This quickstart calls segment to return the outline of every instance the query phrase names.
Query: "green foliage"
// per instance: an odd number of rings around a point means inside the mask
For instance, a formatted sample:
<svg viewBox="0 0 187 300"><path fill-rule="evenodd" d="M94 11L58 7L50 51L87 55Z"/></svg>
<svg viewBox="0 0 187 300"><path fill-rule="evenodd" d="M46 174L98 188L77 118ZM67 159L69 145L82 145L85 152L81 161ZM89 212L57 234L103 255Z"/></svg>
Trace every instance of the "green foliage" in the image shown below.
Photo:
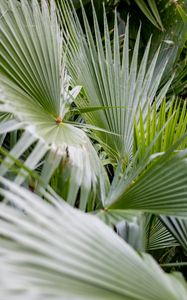
<svg viewBox="0 0 187 300"><path fill-rule="evenodd" d="M76 298L83 299L132 299L141 300L174 299L186 300L186 285L181 279L163 272L152 258L147 254L140 255L121 239L108 227L94 217L82 213L68 206L58 197L47 192L43 194L48 203L34 194L6 180L1 178L1 182L7 187L0 190L1 194L18 208L1 205L0 214L0 233L7 237L0 240L1 265L5 268L6 276L0 284L2 294L5 291L5 295L11 297L13 292L23 299L25 292L32 292L37 287L35 295L38 299L45 299L45 293L51 300L58 296L62 299L72 299ZM6 288L8 282L9 292L7 295ZM14 278L17 273L16 282Z"/></svg>
<svg viewBox="0 0 187 300"><path fill-rule="evenodd" d="M91 33L91 29L88 22L84 9L82 10L85 30L86 40L78 20L73 15L67 15L65 9L62 18L62 23L65 18L73 38L74 42L69 45L69 57L68 64L74 84L84 86L87 101L78 98L77 105L81 107L86 105L89 106L104 106L114 107L113 109L101 111L96 113L89 113L85 118L87 122L116 133L116 136L107 135L100 132L95 133L96 137L102 142L104 148L107 143L107 150L109 145L110 154L115 160L122 159L129 160L132 154L133 140L133 128L134 118L141 107L144 111L144 117L146 116L149 104L151 105L155 99L156 94L166 65L166 61L157 74L155 74L156 65L159 53L159 49L157 50L148 68L148 60L149 52L151 45L151 38L146 47L143 57L139 67L138 58L140 39L140 29L137 35L135 45L131 60L129 53L129 23L128 19L123 41L122 58L119 42L118 32L117 13L115 16L115 21L113 41L113 46L112 48L106 13L104 13L104 28L105 38L103 42L96 16L96 13L93 7L93 15L95 38L95 42ZM167 91L172 80L172 77L165 85L158 94L156 99L158 108ZM153 79L156 75L156 80Z"/></svg>
<svg viewBox="0 0 187 300"><path fill-rule="evenodd" d="M178 101L174 98L174 100L170 103L166 103L166 101L163 101L158 112L156 107L156 103L151 107L149 107L147 115L146 122L144 122L142 110L140 110L140 115L138 120L135 119L134 130L134 153L136 153L140 147L139 156L140 161L150 144L153 144L149 154L152 154L167 151L171 145L173 145L178 140L183 137L186 131L187 118L186 107L186 102ZM184 149L186 146L186 138L178 147L177 150ZM159 133L159 136L156 141L157 142L152 142Z"/></svg>
<svg viewBox="0 0 187 300"><path fill-rule="evenodd" d="M2 70L0 79L1 85L6 93L7 97L1 101L1 111L12 113L16 120L1 123L1 134L21 128L25 130L16 145L11 149L10 154L19 159L33 144L34 147L25 160L25 165L33 171L43 158L41 176L46 185L47 185L54 172L57 167L66 156L68 146L68 158L67 163L71 165L71 182L69 196L67 200L75 203L78 190L81 187L85 199L80 201L86 203L92 188L95 192L99 181L103 181L102 177L105 173L92 145L84 131L79 129L76 125L70 124L65 118L72 102L79 91L79 87L75 87L69 92L69 81L65 67L65 53L63 49L63 39L59 24L57 22L55 7L53 0L51 3L51 10L49 11L46 1L42 1L42 10L36 0L32 2L32 7L28 2L22 1L19 5L12 1L6 2L2 1L0 6L2 14L1 23ZM0 168L0 174L5 175L13 163L7 158ZM20 171L15 181L20 184L25 180L26 174ZM79 158L76 157L77 152ZM85 204L80 207L85 207Z"/></svg>
<svg viewBox="0 0 187 300"><path fill-rule="evenodd" d="M69 299L73 299L182 300L187 298L186 282L180 273L167 274L161 268L177 271L180 264L185 264L187 248L186 223L187 213L187 174L186 129L187 119L185 95L186 75L186 29L187 23L185 5L182 1L106 0L104 7L102 1L34 0L0 0L0 161L0 265L0 299Z"/></svg>

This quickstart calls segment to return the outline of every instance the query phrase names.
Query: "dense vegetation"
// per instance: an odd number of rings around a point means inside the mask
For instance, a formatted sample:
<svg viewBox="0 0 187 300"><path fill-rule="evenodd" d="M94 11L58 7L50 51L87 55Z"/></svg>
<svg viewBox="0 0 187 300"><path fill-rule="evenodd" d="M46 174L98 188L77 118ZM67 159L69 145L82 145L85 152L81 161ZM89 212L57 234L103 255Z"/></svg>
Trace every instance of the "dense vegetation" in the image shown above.
<svg viewBox="0 0 187 300"><path fill-rule="evenodd" d="M0 0L0 153L1 157L0 176L0 299L37 299L77 299L175 300L187 300L186 270L187 266L187 117L186 101L187 93L187 1L157 0L107 0L103 1L71 0Z"/></svg>

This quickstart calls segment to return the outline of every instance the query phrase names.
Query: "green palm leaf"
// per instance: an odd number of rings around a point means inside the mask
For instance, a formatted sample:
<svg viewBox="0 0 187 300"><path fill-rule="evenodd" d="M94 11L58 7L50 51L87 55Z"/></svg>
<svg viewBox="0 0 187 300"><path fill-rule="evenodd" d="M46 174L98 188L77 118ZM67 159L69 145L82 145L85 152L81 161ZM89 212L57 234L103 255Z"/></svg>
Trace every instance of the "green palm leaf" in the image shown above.
<svg viewBox="0 0 187 300"><path fill-rule="evenodd" d="M147 235L146 244L146 249L150 251L150 250L154 250L178 246L179 244L177 241L170 232L163 224L158 217L152 216L153 215L148 215L147 218L147 224L146 237Z"/></svg>
<svg viewBox="0 0 187 300"><path fill-rule="evenodd" d="M184 251L187 252L187 220L182 218L168 217L164 216L160 216L160 218L163 223L175 238L179 243L182 248L183 246Z"/></svg>
<svg viewBox="0 0 187 300"><path fill-rule="evenodd" d="M134 153L141 149L139 153L139 160L143 157L147 149L159 133L161 130L161 132L158 138L154 143L150 152L150 154L156 153L163 152L167 151L170 146L175 143L178 139L182 138L186 131L187 116L186 109L186 102L182 103L182 101L178 101L174 98L172 101L166 104L166 101L163 101L161 106L157 112L155 103L153 107L149 107L145 122L143 119L143 114L141 110L138 123L135 119L134 136ZM178 150L186 148L186 139L179 145Z"/></svg>
<svg viewBox="0 0 187 300"><path fill-rule="evenodd" d="M159 106L168 89L172 79L167 83L159 93L157 92L165 67L166 61L162 66L156 76L155 71L157 60L159 53L159 48L148 67L148 60L151 43L151 38L149 41L139 67L139 57L140 29L137 35L134 50L129 49L129 22L127 19L126 29L123 42L122 57L120 52L119 37L118 31L117 14L115 16L113 43L111 42L106 14L104 11L104 42L103 42L95 11L93 6L94 39L83 7L82 12L84 22L85 34L83 31L77 17L76 12L73 13L67 1L61 1L62 8L61 13L62 24L65 24L67 31L67 38L72 37L69 42L68 57L68 66L75 84L83 86L87 98L79 98L76 102L78 106L94 106L114 107L113 109L92 113L85 115L85 119L90 123L120 135L115 137L106 134L96 133L98 138L103 142L104 148L107 143L113 151L113 158L118 159L122 157L128 160L132 156L133 140L133 128L134 118L138 113L140 107L143 112L143 117L145 120L149 105L156 101L156 106Z"/></svg>
<svg viewBox="0 0 187 300"><path fill-rule="evenodd" d="M63 48L63 43L62 31L57 22L56 12L54 1L50 1L50 8L45 0L41 0L41 9L38 1L34 0L30 3L29 1L9 1L0 1L0 11L2 15L0 21L1 31L0 29L1 44L0 53L2 68L0 79L0 83L5 95L1 100L0 111L5 112L12 113L15 119L15 124L9 122L1 124L1 133L20 128L25 130L18 142L10 152L16 159L20 158L33 144L34 146L33 150L25 163L28 168L34 169L41 160L45 158L43 165L42 177L47 185L56 168L60 163L63 156L66 160L66 163L71 166L71 171L70 176L73 184L69 187L71 202L75 203L79 188L81 186L88 199L91 189L96 192L96 188L98 181L104 182L105 173L94 149L92 145L84 131L71 124L67 124L66 115L70 108L70 104L80 91L80 87L76 87L69 92L69 79L66 72L65 59L66 54ZM7 157L0 168L0 174L3 175L9 170L12 164ZM21 184L25 178L25 176L22 171L15 180ZM84 197L84 203L80 206L85 209L85 201L86 197ZM53 157L53 163L49 162L51 157ZM45 157L49 151L50 155Z"/></svg>
<svg viewBox="0 0 187 300"><path fill-rule="evenodd" d="M142 160L139 167L135 168L127 180L124 175L110 191L107 202L111 208L122 209L132 209L145 211L158 214L162 214L180 216L186 217L187 213L187 192L186 185L187 179L186 156L186 150L183 150L177 153L173 153L173 150L185 139L183 138L169 149L165 154L161 153L153 156L155 160L150 167Z"/></svg>
<svg viewBox="0 0 187 300"><path fill-rule="evenodd" d="M142 0L135 0L137 4L145 15L155 26L163 31L164 29L159 13L157 7L155 0L147 0L148 4L147 6L146 1Z"/></svg>
<svg viewBox="0 0 187 300"><path fill-rule="evenodd" d="M47 202L30 192L2 178L1 183L6 187L1 189L1 194L14 204L13 208L1 202L0 217L0 234L4 236L0 240L0 258L3 274L8 277L3 277L4 285L2 289L8 296L13 290L15 294L26 289L28 293L33 293L41 299L57 299L122 299L145 300L186 299L187 294L186 285L182 279L164 273L150 256L146 254L138 254L109 228L93 216L87 215L70 207L55 195L45 192L44 195Z"/></svg>

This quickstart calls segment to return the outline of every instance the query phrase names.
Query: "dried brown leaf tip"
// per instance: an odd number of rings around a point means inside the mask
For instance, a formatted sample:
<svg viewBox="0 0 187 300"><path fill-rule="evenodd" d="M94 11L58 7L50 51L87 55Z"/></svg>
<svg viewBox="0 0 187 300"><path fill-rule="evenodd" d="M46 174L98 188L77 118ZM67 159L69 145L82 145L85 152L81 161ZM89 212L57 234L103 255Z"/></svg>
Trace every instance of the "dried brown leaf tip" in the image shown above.
<svg viewBox="0 0 187 300"><path fill-rule="evenodd" d="M62 119L59 115L55 120L56 124L60 124L62 121Z"/></svg>

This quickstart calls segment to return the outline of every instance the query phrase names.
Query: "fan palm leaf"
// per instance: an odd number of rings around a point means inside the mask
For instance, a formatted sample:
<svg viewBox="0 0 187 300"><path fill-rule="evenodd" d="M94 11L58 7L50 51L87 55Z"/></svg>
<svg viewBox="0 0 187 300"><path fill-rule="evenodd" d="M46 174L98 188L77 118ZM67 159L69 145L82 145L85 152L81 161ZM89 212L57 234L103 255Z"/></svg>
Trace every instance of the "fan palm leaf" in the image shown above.
<svg viewBox="0 0 187 300"><path fill-rule="evenodd" d="M186 165L186 149L178 153L173 153L173 152L180 142L177 143L164 153L152 155L155 160L149 168L147 162L141 161L139 166L133 170L128 178L124 175L122 177L115 186L115 182L109 194L107 202L111 208L134 209L140 209L148 212L160 214L168 214L186 217L187 209L186 203L187 193L186 184L187 180Z"/></svg>
<svg viewBox="0 0 187 300"><path fill-rule="evenodd" d="M146 249L150 251L151 250L163 249L166 248L179 246L179 244L168 229L163 224L158 217L156 217L152 215L147 215L146 224L147 222L147 228L146 232L147 234Z"/></svg>
<svg viewBox="0 0 187 300"><path fill-rule="evenodd" d="M1 182L5 187L0 190L1 194L14 204L13 208L1 202L0 217L0 233L4 238L0 238L0 260L3 267L3 274L7 275L7 279L3 277L4 284L3 289L6 293L14 291L15 295L26 288L28 293L38 292L42 300L46 296L50 299L55 299L59 297L63 299L122 299L145 300L186 299L186 286L182 279L164 273L150 256L146 254L137 254L126 242L121 239L109 228L96 218L71 208L58 197L47 192L43 195L47 201L9 181L1 178ZM16 281L12 280L16 274Z"/></svg>
<svg viewBox="0 0 187 300"><path fill-rule="evenodd" d="M185 253L187 253L187 219L182 218L168 217L164 216L160 216L160 218L163 223L175 238L183 249L184 249Z"/></svg>
<svg viewBox="0 0 187 300"><path fill-rule="evenodd" d="M74 125L68 123L65 117L70 108L71 103L76 96L80 89L78 87L68 92L69 86L69 82L65 65L65 60L66 54L63 48L63 40L62 31L57 22L54 0L50 2L50 8L45 0L41 1L41 8L37 1L33 0L31 5L28 0L19 2L10 0L4 1L0 1L0 10L2 15L0 21L1 28L0 32L1 40L1 46L0 50L2 69L0 77L0 83L5 95L1 99L0 111L10 113L14 116L14 120L1 124L1 133L22 128L25 132L21 136L18 142L10 152L15 158L20 158L31 145L34 145L33 150L25 162L28 168L34 169L41 160L46 158L46 154L50 153L44 161L43 174L49 174L42 177L46 185L64 156L67 164L71 165L71 169L70 176L72 180L72 185L70 186L71 196L71 201L75 202L78 191L80 186L89 197L91 188L96 191L96 185L103 177L104 171L93 147L85 132ZM5 174L10 168L12 164L8 157L1 166L0 171L1 175ZM23 172L21 172L22 179L19 175L16 180L20 183L24 180ZM48 163L53 156L53 163ZM85 201L81 206L85 209ZM74 198L72 193L74 189Z"/></svg>
<svg viewBox="0 0 187 300"><path fill-rule="evenodd" d="M161 67L156 76L155 71L159 50L157 50L148 67L148 61L151 44L151 38L149 41L140 64L139 59L140 29L138 32L134 49L129 49L129 19L126 23L126 28L123 41L123 49L121 54L118 29L117 12L115 16L113 43L111 41L106 14L105 11L103 16L104 28L104 42L102 39L102 35L99 28L95 10L93 5L94 38L91 31L83 6L82 11L85 32L81 27L76 12L72 13L71 6L65 1L61 1L62 8L61 13L62 24L65 24L67 38L69 42L67 51L68 65L75 85L79 85L83 86L86 96L86 100L78 98L76 102L78 106L96 106L112 107L112 109L105 110L100 112L87 114L85 118L89 123L94 124L118 135L114 137L101 132L95 133L104 146L107 144L108 149L112 149L113 159L125 158L128 162L132 155L133 141L133 129L134 117L138 114L138 110L141 108L143 112L143 119L145 120L148 110L149 105L156 101L156 106L159 107L171 83L172 77L158 93L159 86L167 61Z"/></svg>

